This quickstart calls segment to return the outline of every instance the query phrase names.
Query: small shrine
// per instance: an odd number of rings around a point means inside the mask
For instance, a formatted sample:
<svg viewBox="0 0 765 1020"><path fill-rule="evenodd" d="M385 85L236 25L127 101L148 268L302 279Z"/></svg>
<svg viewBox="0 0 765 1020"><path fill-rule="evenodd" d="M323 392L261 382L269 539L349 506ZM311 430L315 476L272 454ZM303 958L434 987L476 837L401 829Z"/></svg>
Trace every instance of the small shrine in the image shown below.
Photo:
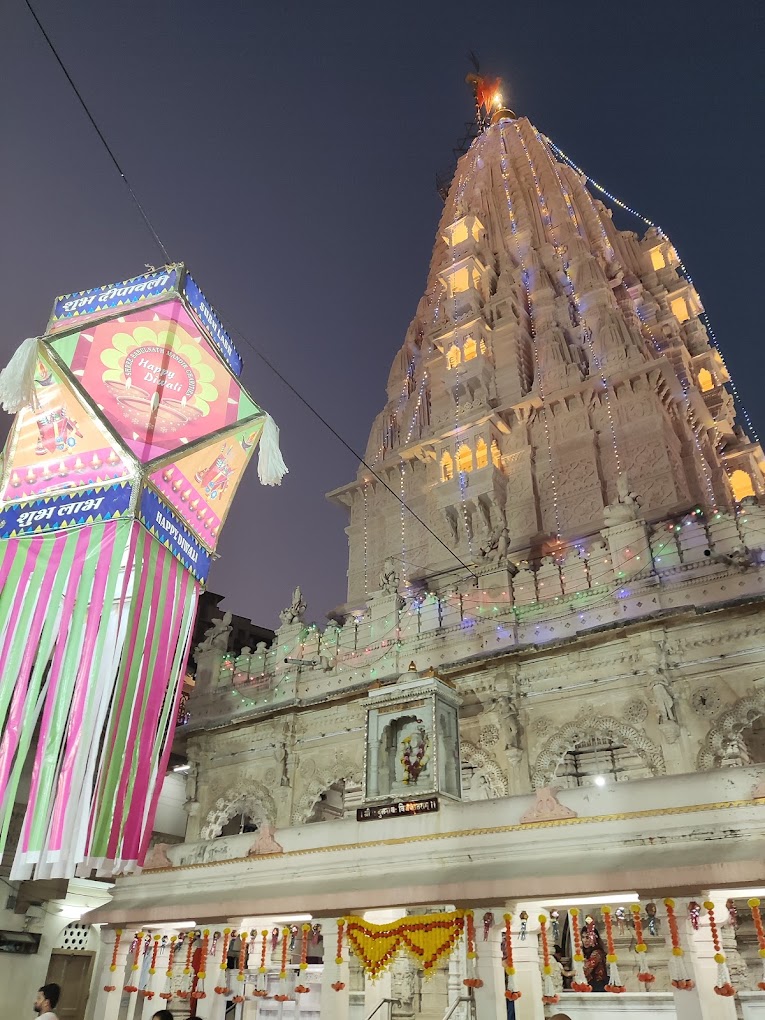
<svg viewBox="0 0 765 1020"><path fill-rule="evenodd" d="M367 713L364 782L364 801L369 802L438 794L457 799L461 798L459 746L459 697L455 690L441 679L432 669L421 677L413 661L395 684L369 690Z"/></svg>

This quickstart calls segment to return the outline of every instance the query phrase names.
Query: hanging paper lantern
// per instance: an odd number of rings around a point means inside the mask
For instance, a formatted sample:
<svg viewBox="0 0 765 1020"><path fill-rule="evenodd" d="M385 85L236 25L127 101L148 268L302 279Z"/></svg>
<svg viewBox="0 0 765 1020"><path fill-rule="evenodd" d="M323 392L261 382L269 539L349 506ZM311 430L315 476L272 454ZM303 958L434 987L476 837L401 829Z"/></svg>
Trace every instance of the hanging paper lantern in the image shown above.
<svg viewBox="0 0 765 1020"><path fill-rule="evenodd" d="M0 788L5 792L0 821L1 855L25 760L32 755L32 781L11 876L15 880L73 877L79 864L107 875L134 870L146 855L174 731L198 595L243 471L262 436L261 481L273 485L286 470L278 453L278 430L238 382L242 361L225 330L182 263L122 283L57 298L45 336L25 342L0 377L0 405L16 413L0 468Z"/></svg>

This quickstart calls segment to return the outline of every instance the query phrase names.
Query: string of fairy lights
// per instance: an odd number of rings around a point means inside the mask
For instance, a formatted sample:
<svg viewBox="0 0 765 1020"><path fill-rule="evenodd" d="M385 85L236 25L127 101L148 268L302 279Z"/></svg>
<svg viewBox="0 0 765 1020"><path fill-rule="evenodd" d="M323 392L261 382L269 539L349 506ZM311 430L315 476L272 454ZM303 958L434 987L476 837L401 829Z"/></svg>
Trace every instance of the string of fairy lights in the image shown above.
<svg viewBox="0 0 765 1020"><path fill-rule="evenodd" d="M669 241L668 236L660 226L608 190L598 181L585 172L574 160L547 136L543 136L547 143L557 155L585 180L617 206L635 217L646 225L655 229L663 239ZM737 405L740 409L747 424L748 431L755 441L759 442L759 436L742 398L728 369L715 332L705 310L701 308L699 315L721 360ZM683 276L695 291L696 287L691 275L676 249L674 249L678 262L678 266Z"/></svg>

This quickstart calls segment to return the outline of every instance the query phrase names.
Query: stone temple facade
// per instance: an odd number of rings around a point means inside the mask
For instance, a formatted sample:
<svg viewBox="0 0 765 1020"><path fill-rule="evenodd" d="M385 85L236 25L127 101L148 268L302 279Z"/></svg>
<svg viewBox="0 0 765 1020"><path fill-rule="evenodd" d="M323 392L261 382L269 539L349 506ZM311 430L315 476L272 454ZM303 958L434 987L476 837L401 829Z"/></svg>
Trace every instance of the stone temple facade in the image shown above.
<svg viewBox="0 0 765 1020"><path fill-rule="evenodd" d="M363 1020L379 1005L393 1018L504 1020L509 1015L501 957L502 913L512 912L516 943L517 1018L662 1016L714 1020L765 1016L756 930L746 905L749 890L765 887L765 481L762 450L737 423L726 367L707 327L701 303L667 235L652 227L643 237L616 228L611 213L528 120L500 109L459 163L437 232L426 289L389 375L386 405L373 423L363 467L354 481L329 495L349 513L348 599L323 628L309 622L299 588L285 611L273 646L224 652L226 641L209 641L197 651L197 686L177 748L189 758L186 842L154 847L141 875L118 879L112 902L92 916L102 922L106 978L116 927L178 926L180 918L234 931L307 913L323 930L299 1014L312 1020ZM466 956L457 951L428 982L404 956L377 982L366 981L357 961L334 965L337 919L359 913L376 922L457 906L486 919L477 965L482 982L463 1003ZM579 905L603 932L603 904L617 909L614 938L626 991L620 995L561 991L559 1003L544 1003L538 916L547 916L566 959L571 953L570 905ZM717 996L712 928L689 905L713 898L736 997ZM666 896L673 896L693 989L673 988ZM655 983L641 984L634 929L617 907L639 897ZM151 1015L150 1006L99 991L95 1015L111 1020ZM239 1004L237 1017L292 1017L295 1004L264 999ZM221 995L197 1002L198 1016L222 1019L226 1004ZM383 809L403 801L431 806L404 818Z"/></svg>

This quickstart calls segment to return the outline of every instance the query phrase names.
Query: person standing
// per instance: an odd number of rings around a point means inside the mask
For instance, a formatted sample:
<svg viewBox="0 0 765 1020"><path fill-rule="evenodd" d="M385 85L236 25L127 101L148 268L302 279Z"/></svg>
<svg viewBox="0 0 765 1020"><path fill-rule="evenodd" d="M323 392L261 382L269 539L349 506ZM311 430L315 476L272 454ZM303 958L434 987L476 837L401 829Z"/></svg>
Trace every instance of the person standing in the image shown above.
<svg viewBox="0 0 765 1020"><path fill-rule="evenodd" d="M54 1010L58 1003L60 996L61 990L59 985L55 983L49 983L39 988L33 1007L40 1020L58 1020Z"/></svg>

